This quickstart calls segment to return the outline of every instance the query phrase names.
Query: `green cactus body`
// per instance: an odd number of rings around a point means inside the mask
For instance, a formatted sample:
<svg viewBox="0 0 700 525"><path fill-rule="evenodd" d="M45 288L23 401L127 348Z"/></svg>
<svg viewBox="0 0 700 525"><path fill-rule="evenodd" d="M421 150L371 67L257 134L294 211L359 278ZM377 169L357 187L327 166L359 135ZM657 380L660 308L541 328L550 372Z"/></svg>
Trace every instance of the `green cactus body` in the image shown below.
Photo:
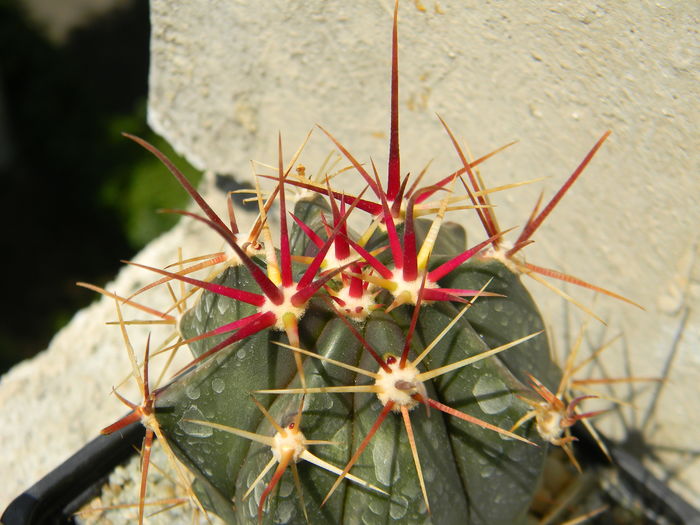
<svg viewBox="0 0 700 525"><path fill-rule="evenodd" d="M385 523L389 516L407 523L515 523L524 518L541 471L546 449L530 425L524 435L541 446L528 445L431 408L429 415L421 404L409 413L432 512L427 512L401 414L389 413L351 472L388 493L384 495L345 480L324 506L320 504L337 476L302 461L298 468L307 514L311 523ZM173 448L198 475L204 478L211 499L232 501L235 509L228 518L238 523L256 522L258 501L266 483L261 483L244 502L242 496L271 458L270 448L227 433L185 421L191 419L212 421L272 437L276 432L250 400L249 391L301 386L290 351L273 343L287 337L270 328L223 351L163 389L157 403L157 417ZM425 382L428 397L506 430L530 409L514 395L524 389L516 370L509 369L509 356L526 350L517 346L497 356ZM301 429L308 439L335 441L335 446L315 446L313 452L342 469L374 423L383 405L373 393L318 393L305 397ZM300 322L301 345L314 353L374 372L378 366L346 326L323 301L314 300ZM252 313L249 307L211 292L204 292L197 305L184 316L180 325L183 336L188 339ZM382 353L401 354L413 309L403 305L389 314L376 310L365 322L355 324L368 343ZM487 345L464 317L443 337L419 367L423 370L435 369L489 349ZM421 306L412 349L414 357L437 337L458 312L457 305L445 302ZM373 380L328 362L306 357L304 365L307 388L367 384ZM266 509L266 523L305 523L291 473L286 473ZM257 395L278 422L297 412L299 395ZM217 279L222 283L253 291L256 285L243 266L232 266ZM464 247L454 241L465 238L452 225L436 244L436 261L447 255L449 245L458 254ZM539 374L551 368L545 337L537 337L539 351L547 352L547 360L535 359L527 370ZM527 304L528 324L537 327L543 324L533 303L523 288L518 307ZM195 357L219 341L210 338L191 344ZM522 337L522 322L513 333L505 330L498 332L505 342ZM302 202L294 212L298 216L309 210L309 202ZM308 244L299 240L294 251L308 252ZM297 231L291 231L290 238L301 239Z"/></svg>
<svg viewBox="0 0 700 525"><path fill-rule="evenodd" d="M507 342L508 338L515 339L544 329L544 325L531 296L522 284L519 276L498 260L490 258L474 258L445 278L445 285L449 287L464 288L479 288L490 281L489 291L501 294L505 297L485 297L475 302L465 315L468 321L481 336L489 347L496 347ZM551 360L549 346L545 337L539 337L522 343L522 347L517 352L505 352L501 358L508 366L519 380L526 384L528 373L538 378L551 389L556 391L562 372Z"/></svg>

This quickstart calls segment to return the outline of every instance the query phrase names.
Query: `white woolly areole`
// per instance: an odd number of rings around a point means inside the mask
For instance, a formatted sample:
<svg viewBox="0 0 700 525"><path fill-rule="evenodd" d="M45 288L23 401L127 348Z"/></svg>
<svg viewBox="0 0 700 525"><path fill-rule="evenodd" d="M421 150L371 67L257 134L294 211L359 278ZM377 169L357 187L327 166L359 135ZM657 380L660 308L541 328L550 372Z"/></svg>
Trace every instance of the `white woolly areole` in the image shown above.
<svg viewBox="0 0 700 525"><path fill-rule="evenodd" d="M279 330L284 330L283 318L285 314L290 313L299 320L302 317L306 309L306 304L300 307L294 306L291 301L291 297L298 291L295 286L282 288L283 298L283 302L279 305L274 304L268 297L261 307L261 311L269 311L275 313L276 321L273 327Z"/></svg>
<svg viewBox="0 0 700 525"><path fill-rule="evenodd" d="M292 458L295 463L299 461L301 454L306 450L305 437L301 431L294 429L286 428L286 436L284 436L278 432L273 438L274 442L271 448L273 456L278 463L282 456L291 450L293 453Z"/></svg>
<svg viewBox="0 0 700 525"><path fill-rule="evenodd" d="M424 385L418 378L419 373L417 368L407 361L403 370L399 366L399 361L397 358L396 361L387 365L392 372L386 372L381 366L377 373L378 377L374 383L379 389L377 396L384 406L391 400L395 403L393 410L398 413L403 406L410 410L419 403L410 396L418 393L425 397L426 393Z"/></svg>
<svg viewBox="0 0 700 525"><path fill-rule="evenodd" d="M363 293L361 297L351 297L349 294L350 286L345 286L335 293L335 297L343 301L344 305L337 308L341 310L349 317L357 321L364 321L371 312L370 307L375 305L374 299L369 293Z"/></svg>
<svg viewBox="0 0 700 525"><path fill-rule="evenodd" d="M357 260L357 255L351 255L342 259L338 259L335 255L332 250L328 250L321 265L325 271L332 270L340 268L344 265ZM340 277L340 273L333 278L338 280Z"/></svg>
<svg viewBox="0 0 700 525"><path fill-rule="evenodd" d="M397 227L402 224L405 220L406 212L406 202L405 200L401 203L398 217L393 217L394 226ZM379 231L384 232L388 231L385 221L380 221L378 225ZM391 209L393 204L396 201L388 201L387 203L389 208Z"/></svg>
<svg viewBox="0 0 700 525"><path fill-rule="evenodd" d="M295 205L301 201L311 201L318 195L318 191L299 187L292 184L286 186L287 189L286 200L288 204ZM302 164L296 167L297 175L296 179L306 183L313 182L310 178L300 173L305 173L305 168Z"/></svg>
<svg viewBox="0 0 700 525"><path fill-rule="evenodd" d="M259 257L266 260L266 253L264 243L257 241L253 243L245 243L242 247L245 253L251 258L255 257Z"/></svg>
<svg viewBox="0 0 700 525"><path fill-rule="evenodd" d="M507 252L514 247L512 242L501 239L499 243L498 248L494 248L493 245L483 251L482 258L492 258L498 260L510 270L517 275L523 273L520 265L524 264L525 260L520 257L512 256L507 256Z"/></svg>
<svg viewBox="0 0 700 525"><path fill-rule="evenodd" d="M224 264L227 269L229 267L240 266L242 263L239 256L229 244L225 244L223 247L223 251L226 257L226 262L225 260Z"/></svg>
<svg viewBox="0 0 700 525"><path fill-rule="evenodd" d="M392 270L396 275L391 279L397 286L395 290L391 292L394 297L398 297L402 294L407 293L410 297L410 304L416 304L418 299L418 294L421 288L423 278L423 274L419 270L417 278L412 281L405 281L401 276L401 270ZM432 282L426 278L424 289L437 288L437 283Z"/></svg>
<svg viewBox="0 0 700 525"><path fill-rule="evenodd" d="M542 404L542 410L538 410L536 416L536 428L541 437L551 443L556 444L555 442L560 438L563 430L561 424L563 416L560 412L553 410L546 404Z"/></svg>

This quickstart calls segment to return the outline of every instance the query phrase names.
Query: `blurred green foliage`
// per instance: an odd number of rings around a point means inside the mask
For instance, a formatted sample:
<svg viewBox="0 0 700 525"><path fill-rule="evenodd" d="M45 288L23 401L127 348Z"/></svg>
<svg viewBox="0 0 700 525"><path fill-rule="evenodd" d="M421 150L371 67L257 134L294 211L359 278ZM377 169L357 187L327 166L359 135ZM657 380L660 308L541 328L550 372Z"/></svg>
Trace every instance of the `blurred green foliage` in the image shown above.
<svg viewBox="0 0 700 525"><path fill-rule="evenodd" d="M133 1L75 31L61 44L51 43L30 23L16 2L0 0L0 180L4 199L0 211L3 253L4 305L0 323L0 374L14 363L44 349L54 333L70 319L75 311L93 301L95 295L74 286L78 279L104 285L117 274L121 259L130 257L148 241L171 226L177 218L153 212L161 206L185 206L188 198L154 157L120 134L124 131L144 137L171 156L175 153L146 126L149 27L147 2ZM178 164L188 176L197 175L178 160Z"/></svg>
<svg viewBox="0 0 700 525"><path fill-rule="evenodd" d="M160 209L171 209L175 206L183 208L190 203L188 198L180 186L173 181L169 173L159 160L149 153L135 158L127 170L117 173L110 173L104 180L99 193L103 206L114 211L119 215L124 234L130 246L138 250L161 233L168 230L179 220L179 216L167 213L156 213ZM201 173L196 171L178 157L166 141L143 127L146 111L145 99L142 99L136 111L132 115L117 116L109 123L111 136L115 142L123 143L126 139L120 134L125 130L143 129L141 135L172 159L183 169L192 183L196 185L201 180ZM131 144L127 140L127 145L138 149L139 145Z"/></svg>

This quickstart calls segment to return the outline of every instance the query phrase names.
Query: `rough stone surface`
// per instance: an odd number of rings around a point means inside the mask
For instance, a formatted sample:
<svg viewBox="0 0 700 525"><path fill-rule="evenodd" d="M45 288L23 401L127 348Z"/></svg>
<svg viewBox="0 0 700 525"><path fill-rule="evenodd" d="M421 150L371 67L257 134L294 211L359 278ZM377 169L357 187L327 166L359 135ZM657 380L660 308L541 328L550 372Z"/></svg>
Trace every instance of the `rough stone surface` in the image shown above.
<svg viewBox="0 0 700 525"><path fill-rule="evenodd" d="M636 376L658 376L675 348L669 379L659 396L652 386L624 413L627 426L642 428L648 442L682 452L657 451L671 476L672 486L696 504L700 503L700 462L695 460L700 423L695 416L700 372L700 271L697 226L700 222L699 139L700 104L697 97L700 5L696 2L616 3L605 6L589 2L493 3L427 0L401 3L400 44L402 170L416 173L433 158L429 176L436 177L458 167L458 160L434 113L439 113L477 157L516 138L521 142L482 166L482 174L491 186L543 176L549 180L494 197L502 227L522 225L544 184L546 198L552 195L606 128L614 133L526 251L531 262L565 271L628 296L646 307L644 312L607 298L597 298L594 308L610 328L590 323L588 343L595 345L621 332L623 342L606 351L605 368L611 376L627 374L626 355ZM248 180L250 158L275 163L277 132L282 131L287 157L314 124L321 123L365 163L372 157L383 172L387 147L390 2L275 2L264 5L225 0L180 2L152 0L153 41L149 122L195 165ZM128 365L117 329L102 324L114 318L113 302L102 300L79 314L42 355L13 369L0 381L0 440L3 444L0 471L12 474L0 488L0 509L18 492L63 460L125 410L108 393L126 374ZM185 222L147 248L137 260L157 267L173 260L176 246L187 246L187 254L213 251L197 226ZM581 318L556 295L532 282L531 289L552 325L560 351L574 340ZM302 160L312 170L333 147L318 129ZM126 268L111 288L123 294L144 280L143 273ZM602 422L609 433L623 437L622 418L614 416ZM592 294L567 286L565 290L590 305ZM475 221L469 219L471 239L484 238ZM347 175L342 186L349 191L361 184ZM135 347L144 339L133 330Z"/></svg>

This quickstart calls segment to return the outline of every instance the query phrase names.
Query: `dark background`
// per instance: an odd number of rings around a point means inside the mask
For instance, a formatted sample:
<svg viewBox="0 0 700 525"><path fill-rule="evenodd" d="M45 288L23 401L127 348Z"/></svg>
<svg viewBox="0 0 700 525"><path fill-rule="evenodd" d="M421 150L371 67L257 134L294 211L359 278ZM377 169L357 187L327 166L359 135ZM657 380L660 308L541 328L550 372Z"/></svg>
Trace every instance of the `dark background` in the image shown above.
<svg viewBox="0 0 700 525"><path fill-rule="evenodd" d="M0 176L2 203L0 214L2 257L2 307L0 315L0 374L17 362L43 350L57 330L67 323L75 312L95 299L95 294L74 285L77 280L103 285L114 277L121 266L120 260L132 257L148 241L172 225L175 217L154 213L158 207L181 207L186 203L186 196L176 184L167 184L169 175L156 159L120 134L125 131L145 138L172 156L167 144L148 129L146 119L149 32L148 3L141 0L131 1L72 30L61 42L48 38L46 30L30 20L19 1L0 0ZM175 161L196 183L198 175L179 158Z"/></svg>

